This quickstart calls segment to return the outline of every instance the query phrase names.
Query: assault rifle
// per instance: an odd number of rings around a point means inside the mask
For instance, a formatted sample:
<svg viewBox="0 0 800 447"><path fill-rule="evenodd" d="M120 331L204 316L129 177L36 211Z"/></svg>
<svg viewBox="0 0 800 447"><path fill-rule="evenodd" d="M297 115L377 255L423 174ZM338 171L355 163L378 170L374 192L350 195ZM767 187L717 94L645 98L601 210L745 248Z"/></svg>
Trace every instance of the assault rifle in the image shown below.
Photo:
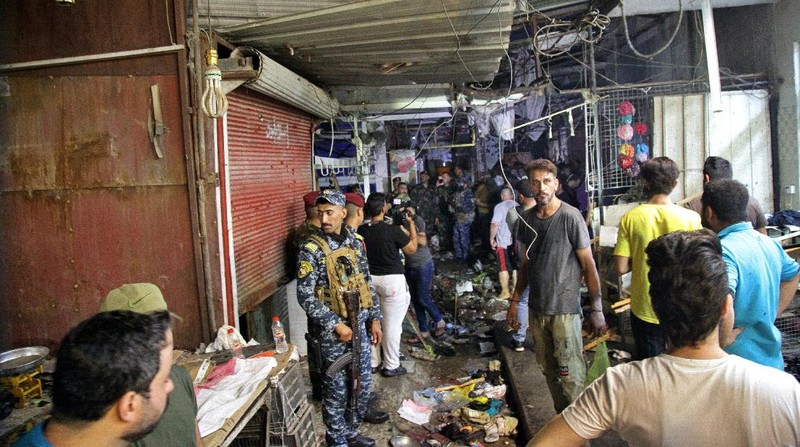
<svg viewBox="0 0 800 447"><path fill-rule="evenodd" d="M331 379L349 364L350 366L350 421L352 425L356 423L358 404L358 399L361 389L361 374L362 368L360 351L362 342L361 338L362 332L358 319L360 307L360 296L358 291L343 291L342 294L346 306L349 325L352 330L352 349L341 356L332 363L326 371L326 375ZM348 277L353 273L352 267L345 257L341 257L336 260L344 267L345 272Z"/></svg>

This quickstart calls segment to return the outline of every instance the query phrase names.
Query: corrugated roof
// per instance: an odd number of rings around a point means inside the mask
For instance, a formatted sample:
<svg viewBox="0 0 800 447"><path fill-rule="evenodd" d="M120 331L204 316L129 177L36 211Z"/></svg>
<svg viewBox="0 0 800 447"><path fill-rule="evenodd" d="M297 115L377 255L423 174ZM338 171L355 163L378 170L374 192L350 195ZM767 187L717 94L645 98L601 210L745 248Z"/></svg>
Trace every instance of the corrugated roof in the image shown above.
<svg viewBox="0 0 800 447"><path fill-rule="evenodd" d="M506 54L515 8L514 0L371 0L358 2L330 1L297 2L240 0L216 0L211 4L212 24L214 31L236 45L254 47L312 81L325 86L348 85L371 85L375 86L438 83L462 83L492 80ZM200 22L205 26L208 3L199 1Z"/></svg>

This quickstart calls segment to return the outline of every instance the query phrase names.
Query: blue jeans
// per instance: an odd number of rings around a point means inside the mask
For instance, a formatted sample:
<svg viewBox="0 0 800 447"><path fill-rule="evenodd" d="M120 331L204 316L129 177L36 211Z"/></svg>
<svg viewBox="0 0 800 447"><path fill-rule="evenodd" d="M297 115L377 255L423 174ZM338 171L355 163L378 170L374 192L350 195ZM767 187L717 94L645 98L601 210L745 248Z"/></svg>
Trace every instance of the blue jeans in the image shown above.
<svg viewBox="0 0 800 447"><path fill-rule="evenodd" d="M631 327L636 347L636 351L634 356L634 360L642 360L647 358L654 357L665 351L666 347L666 339L661 331L659 324L650 323L640 319L631 312Z"/></svg>
<svg viewBox="0 0 800 447"><path fill-rule="evenodd" d="M434 267L433 261L419 267L407 267L405 272L410 291L411 299L419 326L420 332L430 332L430 328L428 318L428 313L433 323L437 323L442 320L441 312L431 298L430 292Z"/></svg>
<svg viewBox="0 0 800 447"><path fill-rule="evenodd" d="M526 338L529 321L529 306L528 308L530 287L528 285L520 296L520 301L517 305L517 320L519 327L516 332L512 336L513 339L520 342L524 342Z"/></svg>

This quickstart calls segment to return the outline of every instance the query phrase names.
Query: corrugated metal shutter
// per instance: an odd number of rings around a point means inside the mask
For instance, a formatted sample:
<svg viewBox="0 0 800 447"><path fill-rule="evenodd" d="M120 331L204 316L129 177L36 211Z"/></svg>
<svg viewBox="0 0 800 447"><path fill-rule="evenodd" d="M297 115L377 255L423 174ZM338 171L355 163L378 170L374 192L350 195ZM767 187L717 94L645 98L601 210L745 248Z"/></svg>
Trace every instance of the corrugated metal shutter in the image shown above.
<svg viewBox="0 0 800 447"><path fill-rule="evenodd" d="M229 94L229 109L227 115L229 164L228 171L230 187L233 245L239 313L247 312L271 295L280 284L286 281L286 241L289 234L305 217L301 196L311 188L311 145L312 119L310 115L250 90L240 88Z"/></svg>

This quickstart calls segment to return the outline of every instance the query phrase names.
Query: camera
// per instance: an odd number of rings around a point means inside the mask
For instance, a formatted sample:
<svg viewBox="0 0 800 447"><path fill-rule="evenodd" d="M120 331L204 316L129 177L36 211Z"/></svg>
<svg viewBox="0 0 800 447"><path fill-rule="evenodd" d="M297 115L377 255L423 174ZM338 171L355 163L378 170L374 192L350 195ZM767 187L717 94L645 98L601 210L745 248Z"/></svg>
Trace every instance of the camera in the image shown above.
<svg viewBox="0 0 800 447"><path fill-rule="evenodd" d="M396 225L401 225L405 222L405 218L409 215L409 211L406 208L409 202L405 202L398 198L394 198L392 201L392 207L388 210L387 215L392 221Z"/></svg>

